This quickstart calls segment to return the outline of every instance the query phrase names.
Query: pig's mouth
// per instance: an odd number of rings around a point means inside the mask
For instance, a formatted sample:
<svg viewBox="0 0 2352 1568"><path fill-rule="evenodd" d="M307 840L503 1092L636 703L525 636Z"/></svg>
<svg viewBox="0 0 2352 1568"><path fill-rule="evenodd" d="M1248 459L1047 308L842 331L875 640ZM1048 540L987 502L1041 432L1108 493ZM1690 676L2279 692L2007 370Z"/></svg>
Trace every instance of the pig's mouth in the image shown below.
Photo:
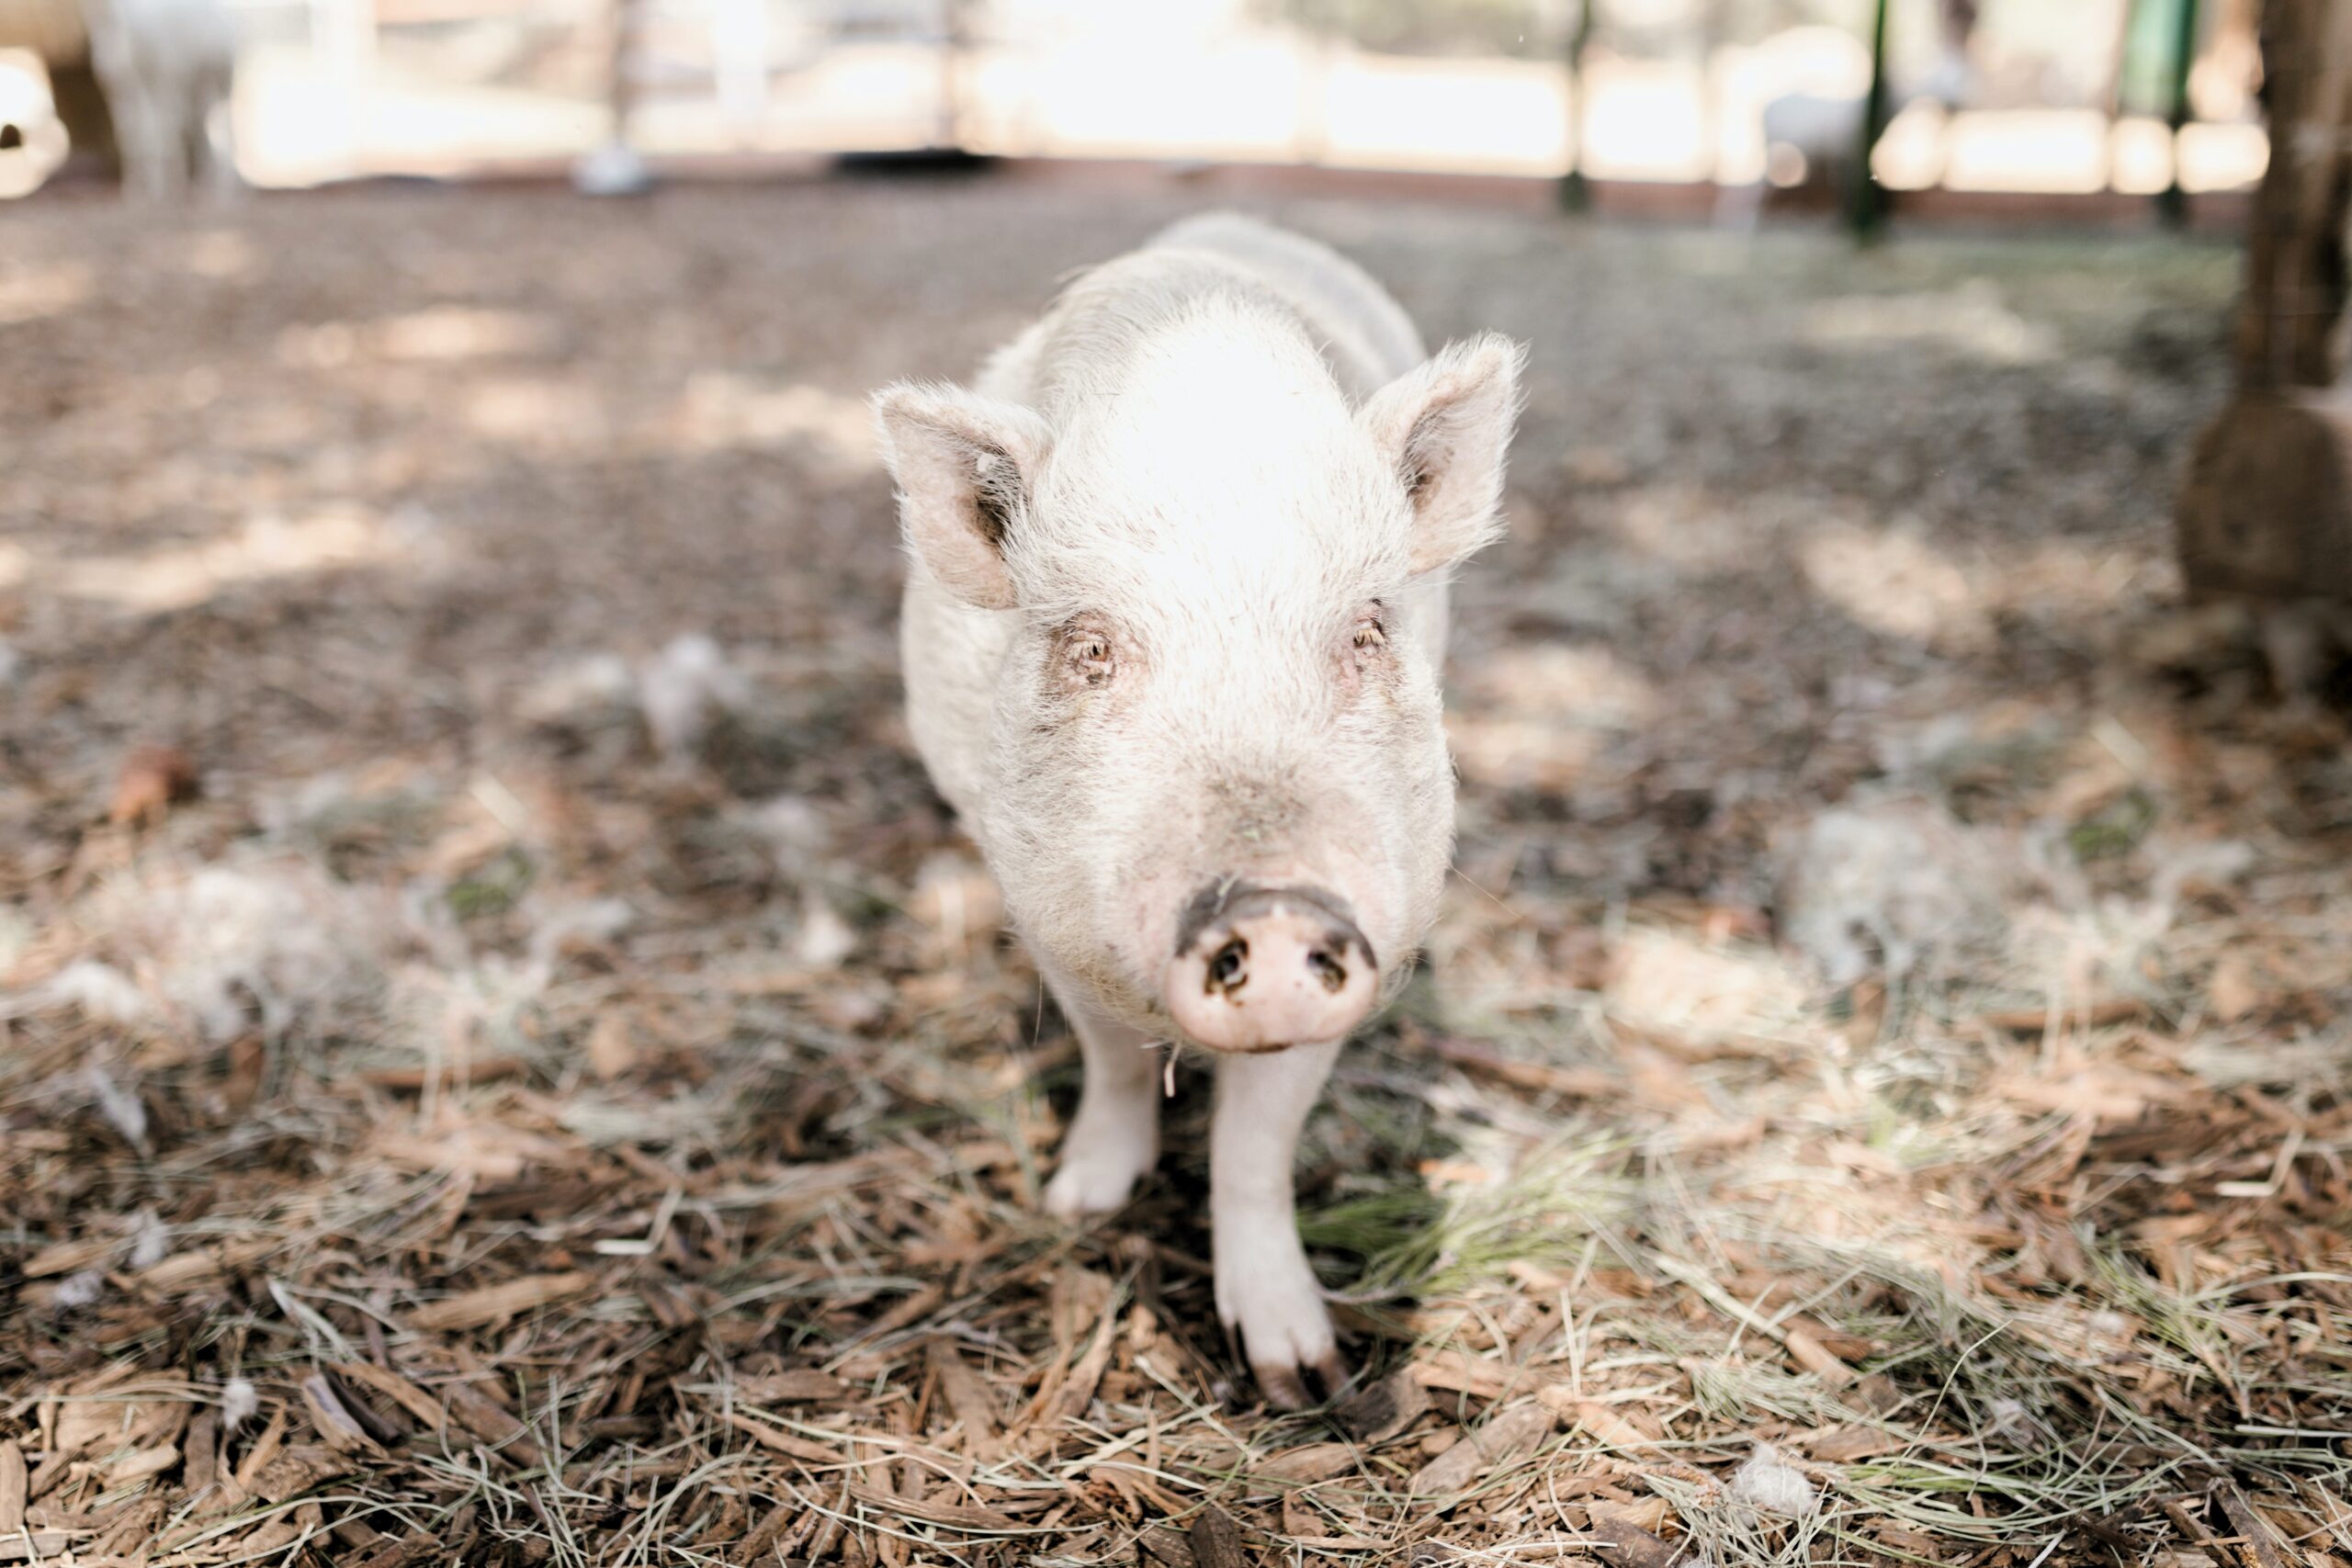
<svg viewBox="0 0 2352 1568"><path fill-rule="evenodd" d="M1227 877L1204 887L1187 903L1161 983L1161 1002L1185 1036L1208 1049L1237 1054L1261 1054L1341 1039L1367 1016L1380 991L1379 962L1343 899L1312 886L1273 886Z"/></svg>

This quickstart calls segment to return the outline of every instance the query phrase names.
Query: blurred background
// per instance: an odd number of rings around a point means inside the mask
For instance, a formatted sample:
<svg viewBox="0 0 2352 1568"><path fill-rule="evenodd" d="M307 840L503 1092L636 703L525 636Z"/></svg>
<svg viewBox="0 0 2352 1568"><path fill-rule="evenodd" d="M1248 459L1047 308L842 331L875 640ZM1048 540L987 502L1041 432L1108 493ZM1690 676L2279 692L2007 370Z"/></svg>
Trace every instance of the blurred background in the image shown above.
<svg viewBox="0 0 2352 1568"><path fill-rule="evenodd" d="M612 135L616 94L627 98L628 139L646 158L756 167L799 155L953 147L996 156L1202 161L1535 176L1634 185L1651 208L1705 203L1709 186L1799 186L1850 144L1873 74L1874 0L1170 0L1136 6L1080 0L211 0L234 20L234 163L247 183L270 187L384 174L521 173L582 154ZM1884 24L1884 134L1872 161L1892 190L2086 197L2238 190L2258 178L2266 152L2256 104L2255 0L1892 0ZM30 191L66 156L50 124L44 58L64 78L82 69L75 0L4 0L0 17L0 195ZM78 82L68 82L68 119L85 112Z"/></svg>

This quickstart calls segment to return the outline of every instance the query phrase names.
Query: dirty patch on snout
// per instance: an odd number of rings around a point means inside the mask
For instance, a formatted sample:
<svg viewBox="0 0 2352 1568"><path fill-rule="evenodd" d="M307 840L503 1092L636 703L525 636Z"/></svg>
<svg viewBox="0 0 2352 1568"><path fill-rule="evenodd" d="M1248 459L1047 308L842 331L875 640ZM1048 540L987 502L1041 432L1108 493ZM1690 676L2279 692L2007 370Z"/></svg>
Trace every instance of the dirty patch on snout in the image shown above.
<svg viewBox="0 0 2352 1568"><path fill-rule="evenodd" d="M1189 948L1210 924L1218 920L1238 905L1255 900L1268 900L1298 904L1327 916L1347 939L1362 948L1366 963L1375 961L1365 940L1355 928L1354 917L1343 899L1313 887L1263 884L1244 879L1231 879L1208 884L1199 890L1188 903L1177 931L1176 948L1180 953Z"/></svg>

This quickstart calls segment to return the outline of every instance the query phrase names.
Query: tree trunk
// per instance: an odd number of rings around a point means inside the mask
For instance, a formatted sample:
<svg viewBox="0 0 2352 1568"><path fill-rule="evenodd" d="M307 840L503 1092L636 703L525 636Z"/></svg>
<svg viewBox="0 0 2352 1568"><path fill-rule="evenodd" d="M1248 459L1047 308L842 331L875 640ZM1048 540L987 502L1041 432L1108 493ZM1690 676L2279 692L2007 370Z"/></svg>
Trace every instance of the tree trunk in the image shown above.
<svg viewBox="0 0 2352 1568"><path fill-rule="evenodd" d="M87 58L70 64L51 63L47 68L55 111L70 140L69 167L111 183L120 179L121 164L113 119L103 90Z"/></svg>
<svg viewBox="0 0 2352 1568"><path fill-rule="evenodd" d="M2352 601L2352 400L2342 391L2338 325L2346 302L2346 221L2352 198L2352 0L2268 0L2262 29L2271 160L2251 211L2245 286L2233 341L2238 387L2233 404L2199 441L2177 517L2178 548L2191 592L2276 600L2323 597Z"/></svg>

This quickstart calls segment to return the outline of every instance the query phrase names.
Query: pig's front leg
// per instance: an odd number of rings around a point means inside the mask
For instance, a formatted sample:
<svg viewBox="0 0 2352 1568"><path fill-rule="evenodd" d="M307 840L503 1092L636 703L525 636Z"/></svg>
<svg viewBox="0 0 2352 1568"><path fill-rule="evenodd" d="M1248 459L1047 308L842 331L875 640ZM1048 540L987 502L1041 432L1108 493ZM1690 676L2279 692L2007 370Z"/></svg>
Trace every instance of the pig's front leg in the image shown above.
<svg viewBox="0 0 2352 1568"><path fill-rule="evenodd" d="M1237 1329L1261 1392L1274 1404L1295 1409L1309 1402L1301 1371L1311 1369L1322 1378L1326 1394L1336 1393L1347 1377L1319 1288L1298 1236L1294 1202L1293 1168L1298 1135L1337 1056L1339 1045L1298 1046L1270 1055L1226 1057L1219 1062L1211 1146L1215 1285L1219 1316L1229 1329Z"/></svg>
<svg viewBox="0 0 2352 1568"><path fill-rule="evenodd" d="M1080 1105L1061 1147L1059 1168L1044 1190L1044 1206L1049 1213L1066 1220L1115 1209L1125 1202L1136 1181L1152 1168L1158 1155L1159 1060L1149 1038L1110 1017L1077 987L1058 980L1049 981L1080 1042L1084 1066Z"/></svg>

